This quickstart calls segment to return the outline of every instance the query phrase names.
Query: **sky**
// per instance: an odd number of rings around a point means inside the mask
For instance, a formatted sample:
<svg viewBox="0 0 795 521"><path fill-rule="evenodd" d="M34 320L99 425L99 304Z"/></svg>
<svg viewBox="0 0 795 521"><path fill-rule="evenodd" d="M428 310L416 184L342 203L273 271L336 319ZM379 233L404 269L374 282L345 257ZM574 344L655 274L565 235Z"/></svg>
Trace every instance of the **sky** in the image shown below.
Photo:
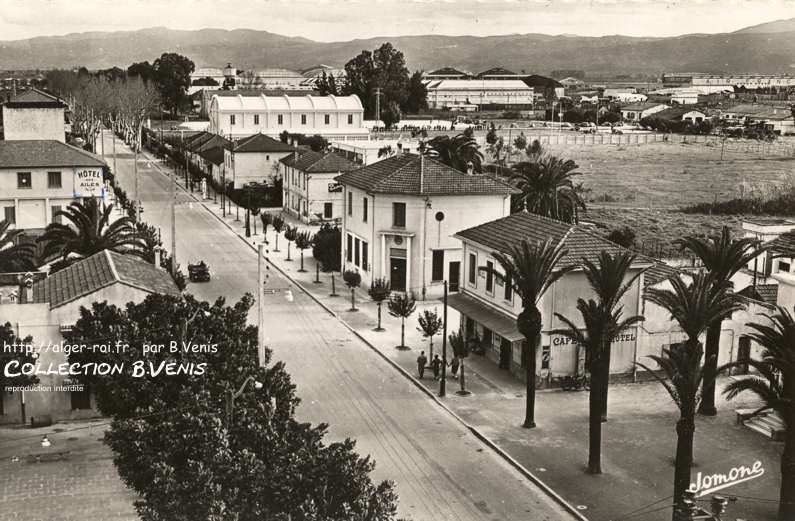
<svg viewBox="0 0 795 521"><path fill-rule="evenodd" d="M15 40L33 37L92 31L120 31L162 26L174 29L237 28L257 29L290 36L300 36L319 41L346 41L359 38L421 34L467 35L481 36L518 33L573 34L588 36L619 34L631 36L673 36L692 33L722 33L774 20L795 17L795 0L78 0L0 0L0 40Z"/></svg>

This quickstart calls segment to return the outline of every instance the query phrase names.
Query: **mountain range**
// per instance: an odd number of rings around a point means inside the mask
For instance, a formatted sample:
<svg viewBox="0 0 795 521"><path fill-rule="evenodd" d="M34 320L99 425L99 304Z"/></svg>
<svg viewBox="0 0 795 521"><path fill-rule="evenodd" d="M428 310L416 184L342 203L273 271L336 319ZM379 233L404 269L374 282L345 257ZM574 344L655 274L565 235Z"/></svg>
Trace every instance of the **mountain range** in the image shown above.
<svg viewBox="0 0 795 521"><path fill-rule="evenodd" d="M547 73L555 69L577 69L592 73L657 74L667 71L688 71L715 73L795 73L795 17L746 28L731 33L709 34L691 34L673 37L641 37L615 36L587 37L571 35L517 34L483 37L434 35L383 37L330 43L248 29L226 30L218 29L176 30L159 27L132 31L79 33L0 42L0 67L7 70L85 67L95 69L116 66L125 68L133 62L155 59L164 52L175 52L188 56L198 66L224 66L228 61L240 69L278 67L300 70L320 63L340 67L364 49L372 50L387 40L404 53L409 69L430 70L448 65L475 73L498 65L519 73Z"/></svg>

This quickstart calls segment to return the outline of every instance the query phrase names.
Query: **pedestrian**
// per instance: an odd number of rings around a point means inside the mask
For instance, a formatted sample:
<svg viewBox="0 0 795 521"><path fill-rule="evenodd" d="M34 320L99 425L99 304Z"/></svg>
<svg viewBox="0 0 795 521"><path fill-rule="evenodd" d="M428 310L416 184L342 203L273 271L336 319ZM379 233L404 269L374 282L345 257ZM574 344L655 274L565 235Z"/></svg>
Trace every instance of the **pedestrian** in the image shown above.
<svg viewBox="0 0 795 521"><path fill-rule="evenodd" d="M460 362L458 357L453 357L453 358L450 364L452 376L456 378L460 363Z"/></svg>
<svg viewBox="0 0 795 521"><path fill-rule="evenodd" d="M435 357L434 358L431 363L431 367L434 375L434 378L438 380L442 362L438 354L433 356Z"/></svg>
<svg viewBox="0 0 795 521"><path fill-rule="evenodd" d="M425 369L427 363L427 359L423 350L417 358L417 365L419 377L421 379L423 378Z"/></svg>

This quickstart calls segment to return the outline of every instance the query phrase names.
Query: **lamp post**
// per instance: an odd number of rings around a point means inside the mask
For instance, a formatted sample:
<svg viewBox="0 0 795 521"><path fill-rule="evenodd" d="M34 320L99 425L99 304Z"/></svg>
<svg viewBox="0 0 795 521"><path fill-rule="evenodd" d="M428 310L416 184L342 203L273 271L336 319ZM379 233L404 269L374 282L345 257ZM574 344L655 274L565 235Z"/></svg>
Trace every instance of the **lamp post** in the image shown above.
<svg viewBox="0 0 795 521"><path fill-rule="evenodd" d="M443 328L442 335L443 333L442 344L442 377L440 383L439 397L445 397L446 393L446 376L447 342L447 322L448 300L448 283L445 279L444 283L443 304Z"/></svg>
<svg viewBox="0 0 795 521"><path fill-rule="evenodd" d="M225 391L225 426L229 429L233 419L233 415L234 401L243 394L244 391L249 382L253 382L255 390L261 390L264 385L260 382L255 380L252 376L248 376L238 390L234 392L229 388Z"/></svg>

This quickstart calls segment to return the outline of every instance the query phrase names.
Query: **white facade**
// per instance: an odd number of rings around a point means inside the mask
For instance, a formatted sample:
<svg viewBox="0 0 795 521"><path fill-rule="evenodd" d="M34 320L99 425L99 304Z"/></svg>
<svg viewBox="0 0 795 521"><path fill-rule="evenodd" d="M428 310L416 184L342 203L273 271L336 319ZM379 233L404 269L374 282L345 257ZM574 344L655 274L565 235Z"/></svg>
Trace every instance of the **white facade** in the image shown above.
<svg viewBox="0 0 795 521"><path fill-rule="evenodd" d="M272 185L279 176L279 160L288 156L292 152L234 152L225 148L224 153L224 168L226 172L226 183L233 182L236 190L252 182Z"/></svg>
<svg viewBox="0 0 795 521"><path fill-rule="evenodd" d="M638 106L630 105L621 109L622 118L629 121L638 121L644 118L667 109L669 106L662 104L643 104L645 105Z"/></svg>
<svg viewBox="0 0 795 521"><path fill-rule="evenodd" d="M410 139L409 140L395 139L370 139L366 140L344 141L330 141L330 147L348 159L356 163L363 165L368 165L383 159L392 155L403 153L418 153L419 141ZM391 154L385 156L379 157L379 151L388 147L391 151ZM409 120L402 123L409 123Z"/></svg>
<svg viewBox="0 0 795 521"><path fill-rule="evenodd" d="M65 120L63 107L43 107L39 108L29 107L19 108L11 106L2 106L2 112L3 132L5 140L54 140L65 143Z"/></svg>
<svg viewBox="0 0 795 521"><path fill-rule="evenodd" d="M480 80L458 79L446 79L427 83L427 100L430 108L439 109L452 107L472 105L481 106L485 105L528 106L533 106L535 98L534 90L521 80Z"/></svg>
<svg viewBox="0 0 795 521"><path fill-rule="evenodd" d="M341 172L329 172L308 174L288 165L280 164L282 175L284 192L283 201L283 209L288 213L306 223L334 221L339 224L342 220L343 206L342 187L337 184L334 179Z"/></svg>
<svg viewBox="0 0 795 521"><path fill-rule="evenodd" d="M232 97L215 95L212 99L209 111L210 131L230 138L239 137L260 133L276 138L284 131L292 134L317 135L329 137L360 136L370 133L363 125L364 110L358 96L238 96Z"/></svg>

